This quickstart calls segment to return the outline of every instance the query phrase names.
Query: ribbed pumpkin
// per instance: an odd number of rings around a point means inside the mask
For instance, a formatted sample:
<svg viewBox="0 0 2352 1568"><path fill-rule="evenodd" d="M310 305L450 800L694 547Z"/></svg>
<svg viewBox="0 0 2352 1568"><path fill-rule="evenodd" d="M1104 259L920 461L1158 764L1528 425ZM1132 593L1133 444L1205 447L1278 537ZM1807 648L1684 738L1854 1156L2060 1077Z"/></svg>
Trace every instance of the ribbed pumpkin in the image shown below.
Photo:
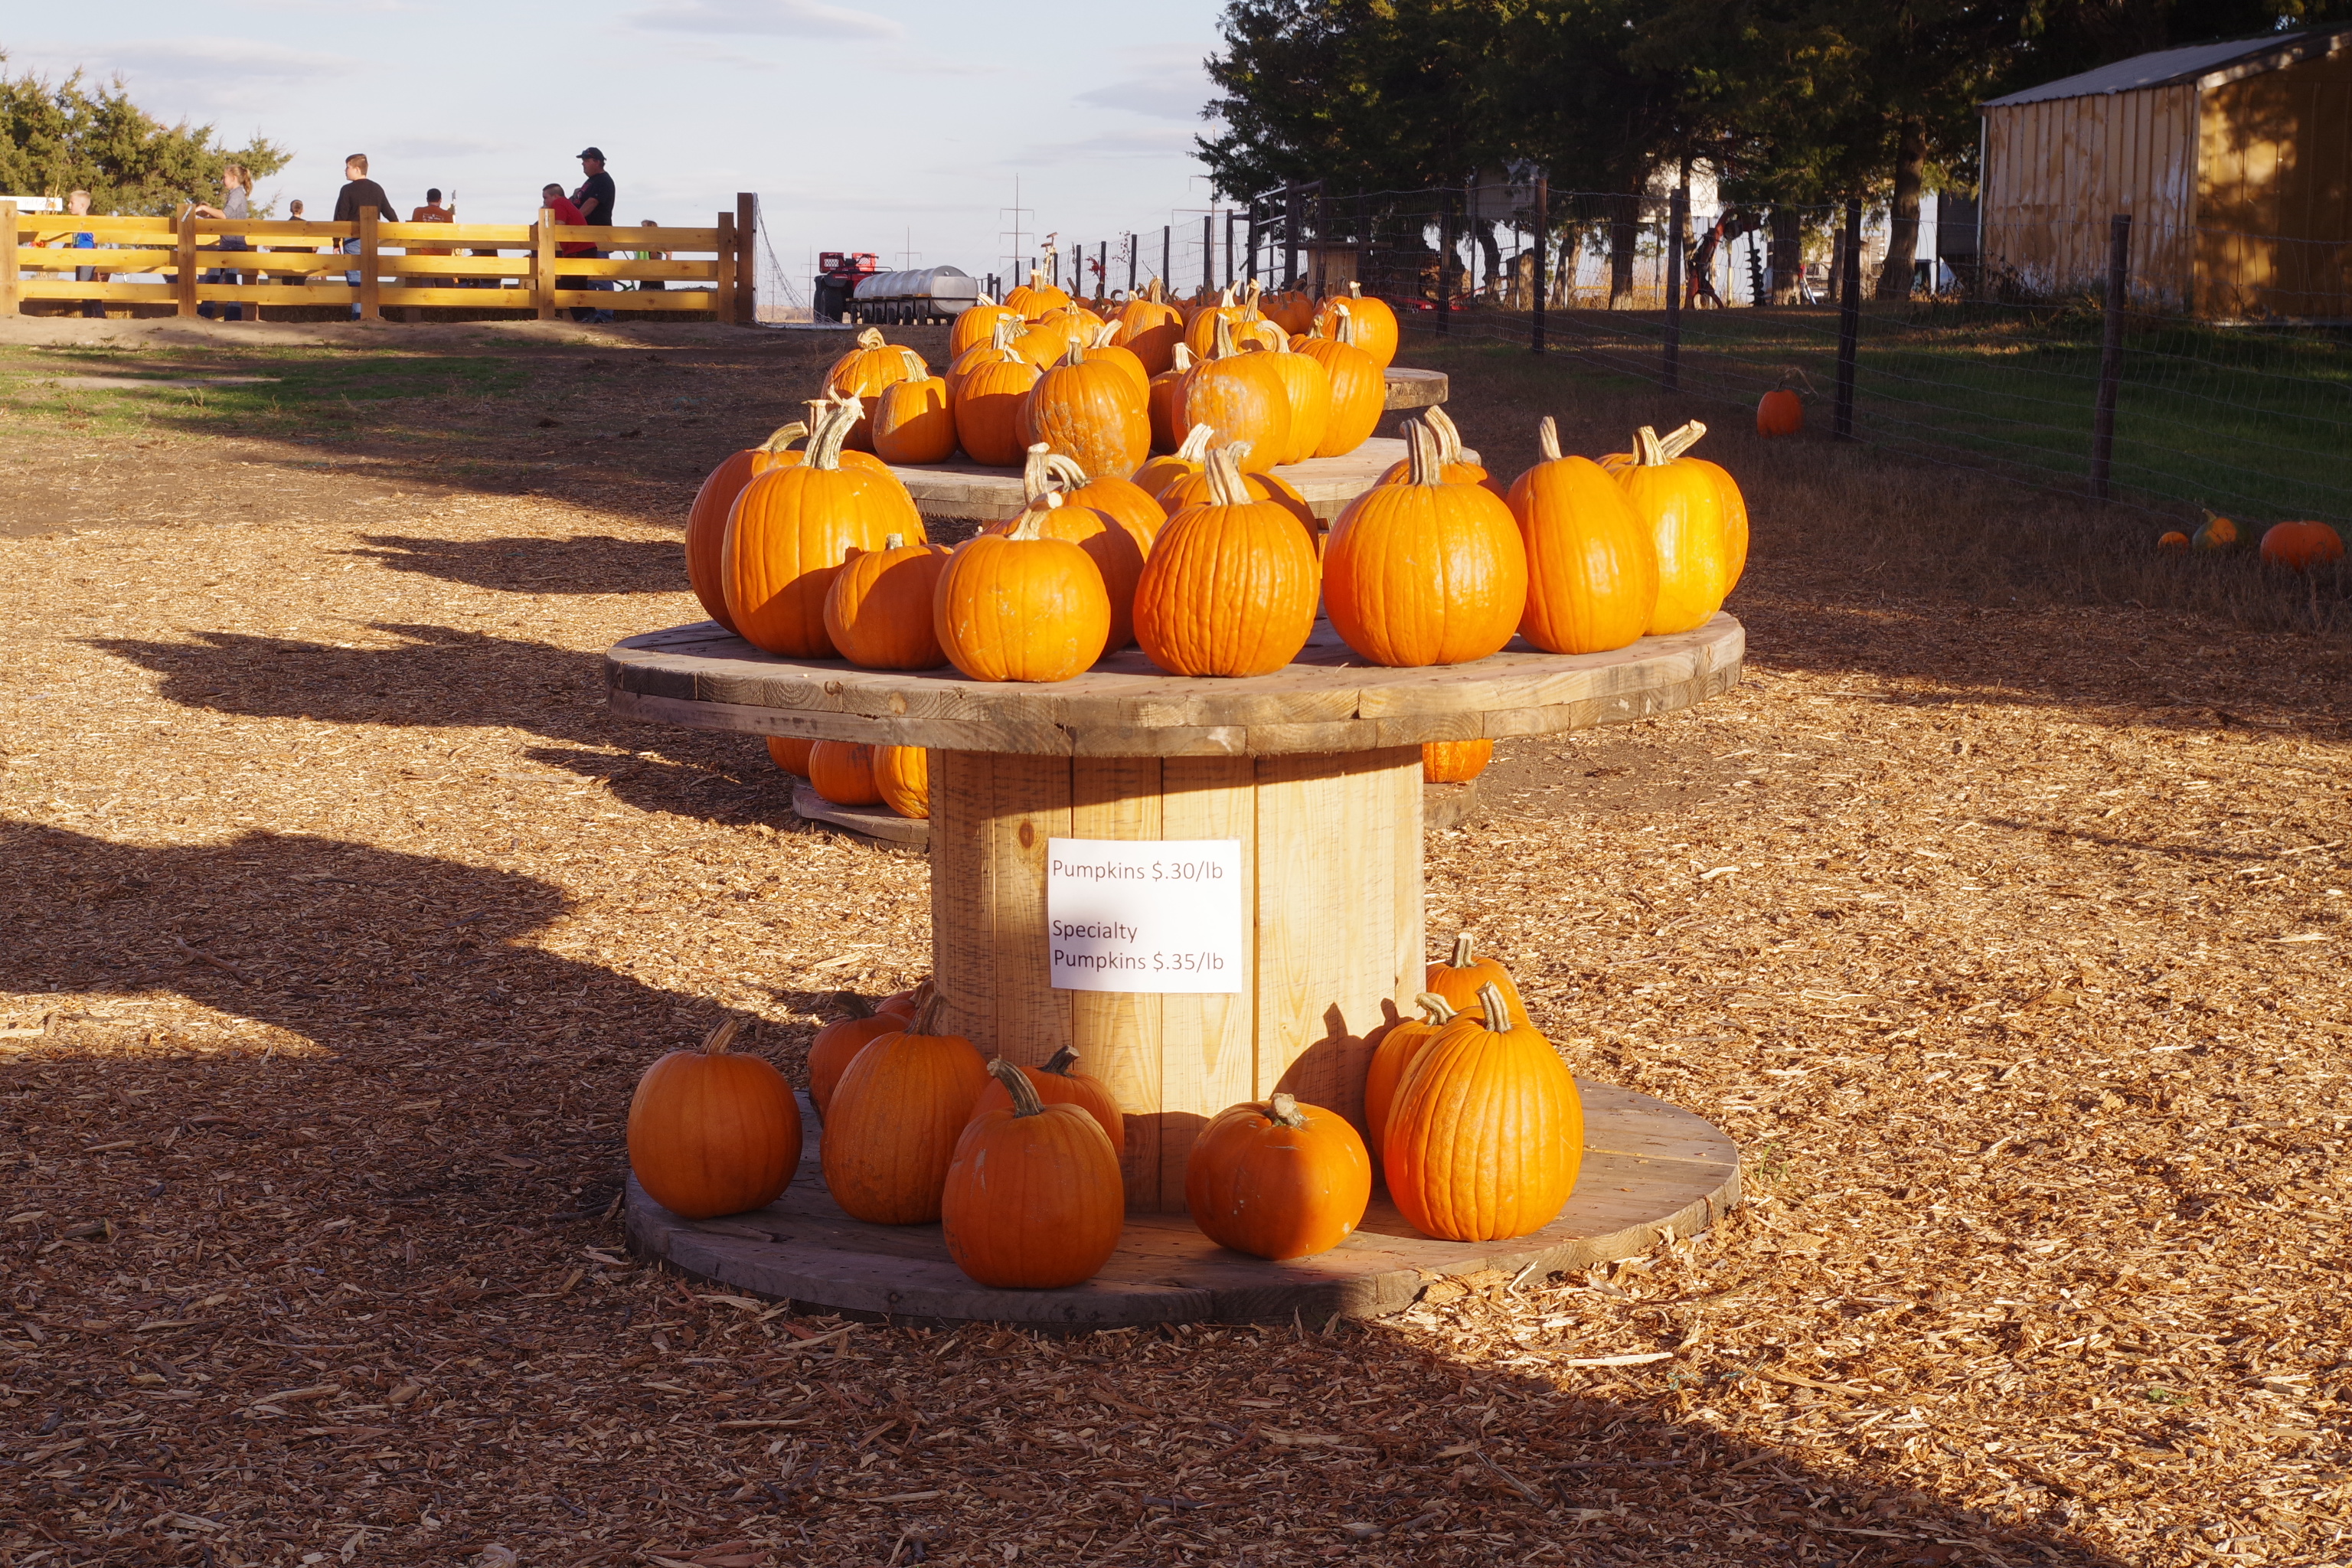
<svg viewBox="0 0 2352 1568"><path fill-rule="evenodd" d="M765 742L772 759L781 770L804 779L808 776L809 754L815 742L809 740L770 735Z"/></svg>
<svg viewBox="0 0 2352 1568"><path fill-rule="evenodd" d="M810 752L810 784L817 795L835 805L857 806L879 804L882 798L874 780L874 748L871 744L836 741L818 741Z"/></svg>
<svg viewBox="0 0 2352 1568"><path fill-rule="evenodd" d="M1179 342L1171 353L1171 368L1154 374L1147 391L1147 412L1154 451L1172 451L1183 439L1184 426L1181 424L1183 384L1196 362L1190 350Z"/></svg>
<svg viewBox="0 0 2352 1568"><path fill-rule="evenodd" d="M773 465L773 457L807 433L807 425L796 421L778 428L761 445L732 453L707 476L691 504L684 543L689 585L709 616L731 633L736 629L726 607L720 580L720 562L728 518L736 499L751 479Z"/></svg>
<svg viewBox="0 0 2352 1568"><path fill-rule="evenodd" d="M1442 408L1430 407L1416 421L1427 426L1436 443L1438 456L1444 468L1444 483L1477 484L1500 497L1504 492L1501 485L1484 467L1467 459L1459 431ZM1379 484L1403 484L1409 480L1412 471L1410 456L1392 463L1375 482Z"/></svg>
<svg viewBox="0 0 2352 1568"><path fill-rule="evenodd" d="M697 1219L761 1208L784 1192L798 1166L802 1142L802 1119L791 1087L772 1065L756 1056L734 1054L730 1048L742 1020L735 1016L719 1024L698 1051L671 1051L654 1063L640 1079L629 1107L626 1133L632 1172L649 1197L683 1218Z"/></svg>
<svg viewBox="0 0 2352 1568"><path fill-rule="evenodd" d="M1075 1285L1097 1274L1116 1249L1124 1226L1123 1185L1117 1151L1094 1119L1076 1104L1044 1104L1027 1079L1001 1058L987 1068L1007 1089L1011 1103L971 1119L960 1132L943 1184L942 1232L950 1258L971 1279L997 1289L1053 1289Z"/></svg>
<svg viewBox="0 0 2352 1568"><path fill-rule="evenodd" d="M2158 548L2168 552L2188 553L2191 547L2189 534L2179 530L2168 530L2160 534L2157 542Z"/></svg>
<svg viewBox="0 0 2352 1568"><path fill-rule="evenodd" d="M1423 979L1427 991L1442 997L1460 1010L1476 1006L1483 988L1496 985L1507 999L1515 1018L1524 1023L1530 1022L1510 974L1498 960L1475 957L1474 938L1467 932L1458 933L1447 961L1427 964Z"/></svg>
<svg viewBox="0 0 2352 1568"><path fill-rule="evenodd" d="M1219 448L1231 454L1241 471L1244 486L1252 499L1276 502L1293 514L1313 540L1320 531L1320 524L1300 491L1287 481L1257 467L1256 458L1247 443L1229 443ZM1178 476L1169 480L1157 493L1160 505L1171 515L1184 508L1202 504L1211 499L1205 464L1202 470Z"/></svg>
<svg viewBox="0 0 2352 1568"><path fill-rule="evenodd" d="M1324 605L1332 626L1351 648L1378 663L1397 668L1454 664L1486 658L1510 641L1525 608L1528 575L1525 547L1509 509L1482 486L1441 480L1436 439L1425 424L1409 423L1412 479L1405 484L1375 486L1354 500L1333 524L1324 552Z"/></svg>
<svg viewBox="0 0 2352 1568"><path fill-rule="evenodd" d="M1286 345L1266 352L1268 359L1282 378L1289 411L1288 433L1278 460L1281 465L1296 464L1314 456L1323 439L1330 417L1331 382L1320 361L1314 356L1293 352Z"/></svg>
<svg viewBox="0 0 2352 1568"><path fill-rule="evenodd" d="M1492 739L1478 739L1424 742L1423 746L1423 776L1425 783L1454 784L1471 782L1480 775L1491 761L1495 744Z"/></svg>
<svg viewBox="0 0 2352 1568"><path fill-rule="evenodd" d="M1178 675L1244 677L1269 673L1288 664L1304 646L1314 626L1319 574L1313 543L1290 512L1277 502L1251 499L1230 448L1218 448L1209 458L1209 500L1173 514L1156 540L1137 588L1134 631L1141 649L1160 667Z"/></svg>
<svg viewBox="0 0 2352 1568"><path fill-rule="evenodd" d="M1363 1101L1370 1145L1376 1154L1382 1149L1396 1098L1423 1051L1452 1021L1457 1010L1437 994L1424 991L1414 999L1423 1016L1418 1019L1399 1019L1375 1032L1373 1054L1367 1069Z"/></svg>
<svg viewBox="0 0 2352 1568"><path fill-rule="evenodd" d="M1357 333L1354 318L1346 302L1337 302L1333 318L1336 333L1322 336L1319 321L1314 331L1301 341L1297 350L1323 365L1329 386L1328 411L1324 433L1311 455L1323 458L1343 456L1359 448L1375 431L1386 407L1385 378L1380 367L1353 341Z"/></svg>
<svg viewBox="0 0 2352 1568"><path fill-rule="evenodd" d="M872 446L877 456L888 464L920 464L944 461L955 452L958 443L947 381L923 369L881 389L871 417Z"/></svg>
<svg viewBox="0 0 2352 1568"><path fill-rule="evenodd" d="M1055 310L1067 308L1071 302L1069 295L1058 287L1046 282L1042 269L1033 268L1025 284L1018 284L1005 294L1004 305L1032 321Z"/></svg>
<svg viewBox="0 0 2352 1568"><path fill-rule="evenodd" d="M2327 524L2316 521L2282 521L2263 531L2259 543L2259 558L2266 564L2299 572L2345 558L2346 551L2342 537Z"/></svg>
<svg viewBox="0 0 2352 1568"><path fill-rule="evenodd" d="M1031 447L1024 479L1025 506L1023 518L1034 517L1041 537L1069 541L1084 551L1098 571L1108 600L1111 619L1105 651L1122 649L1133 642L1132 608L1136 587L1150 548L1153 534L1074 500L1075 490L1086 479L1078 464L1039 443ZM1009 534L1021 520L991 524L982 531ZM1061 486L1060 504L1049 508L1040 505L1043 496Z"/></svg>
<svg viewBox="0 0 2352 1568"><path fill-rule="evenodd" d="M1139 405L1147 401L1150 374L1134 353L1118 343L1118 324L1114 321L1107 323L1097 330L1087 345L1088 358L1118 366L1128 377L1137 395Z"/></svg>
<svg viewBox="0 0 2352 1568"><path fill-rule="evenodd" d="M827 1115L837 1083L857 1054L873 1039L905 1029L911 1016L879 1011L854 994L842 993L843 1016L821 1027L812 1040L807 1058L810 1096L821 1118Z"/></svg>
<svg viewBox="0 0 2352 1568"><path fill-rule="evenodd" d="M1562 457L1554 419L1546 416L1538 433L1543 459L1521 475L1510 489L1507 503L1520 528L1528 556L1528 597L1518 633L1532 645L1556 654L1590 654L1627 647L1646 633L1656 606L1658 574L1656 546L1650 530L1636 517L1622 486L1600 466L1581 457Z"/></svg>
<svg viewBox="0 0 2352 1568"><path fill-rule="evenodd" d="M1170 452L1150 458L1136 471L1132 481L1162 506L1163 517L1168 512L1164 502L1160 500L1166 489L1179 479L1203 472L1207 455L1218 434L1211 426L1196 425L1191 427Z"/></svg>
<svg viewBox="0 0 2352 1568"><path fill-rule="evenodd" d="M1659 576L1658 596L1648 629L1653 636L1692 631L1717 613L1732 583L1732 558L1718 468L1667 455L1653 427L1643 426L1637 432L1632 463L1616 475L1636 518L1650 533L1656 551Z"/></svg>
<svg viewBox="0 0 2352 1568"><path fill-rule="evenodd" d="M1765 393L1759 400L1757 410L1757 428L1759 436L1769 437L1793 436L1801 432L1804 414L1802 400L1795 391L1783 387Z"/></svg>
<svg viewBox="0 0 2352 1568"><path fill-rule="evenodd" d="M922 519L902 484L884 468L843 463L841 444L859 415L854 398L835 406L811 438L806 461L770 469L749 483L735 502L722 544L720 581L738 634L768 653L794 658L830 658L836 652L824 624L824 597L848 548L878 549L892 532L920 541L924 536Z"/></svg>
<svg viewBox="0 0 2352 1568"><path fill-rule="evenodd" d="M1216 329L1221 321L1229 326L1240 321L1243 312L1234 301L1234 290L1229 286L1220 290L1214 301L1197 306L1186 318L1181 339L1182 345L1197 359L1207 357L1214 344Z"/></svg>
<svg viewBox="0 0 2352 1568"><path fill-rule="evenodd" d="M1228 441L1246 442L1271 467L1289 447L1290 395L1283 374L1262 351L1242 352L1234 346L1230 320L1218 319L1211 355L1196 363L1182 384L1178 422L1185 430L1203 422L1221 431Z"/></svg>
<svg viewBox="0 0 2352 1568"><path fill-rule="evenodd" d="M1400 339L1397 319L1392 309L1381 299L1362 295L1360 283L1350 281L1348 294L1326 300L1318 317L1324 322L1326 336L1337 336L1330 324L1343 303L1357 324L1356 344L1384 372L1394 361Z"/></svg>
<svg viewBox="0 0 2352 1568"><path fill-rule="evenodd" d="M826 374L825 392L836 397L849 396L861 399L861 416L845 437L845 445L854 449L872 449L871 429L867 411L885 387L898 381L928 374L927 363L912 349L887 344L880 329L869 327L859 332L856 347L836 360Z"/></svg>
<svg viewBox="0 0 2352 1568"><path fill-rule="evenodd" d="M1117 324L1120 331L1117 341L1134 353L1150 376L1171 368L1173 349L1181 342L1184 329L1181 313L1161 297L1160 280L1154 279L1147 295L1129 300L1118 314Z"/></svg>
<svg viewBox="0 0 2352 1568"><path fill-rule="evenodd" d="M1220 1246L1277 1261L1326 1252L1346 1238L1361 1220L1370 1195L1372 1170L1370 1153L1357 1131L1337 1112L1298 1101L1287 1092L1276 1092L1265 1102L1240 1103L1219 1113L1200 1131L1188 1154L1185 1175L1185 1205L1196 1226Z"/></svg>
<svg viewBox="0 0 2352 1568"><path fill-rule="evenodd" d="M949 356L951 361L972 348L989 343L994 336L998 322L1005 321L1018 321L1022 319L1018 311L980 295L973 305L958 313L951 324L949 343Z"/></svg>
<svg viewBox="0 0 2352 1568"><path fill-rule="evenodd" d="M1111 1089L1102 1079L1079 1070L1077 1053L1065 1046L1042 1067L1019 1066L1017 1070L1027 1078L1043 1102L1076 1104L1093 1117L1103 1129L1114 1149L1124 1149L1124 1120ZM984 1086L972 1107L973 1117L1012 1105L1011 1092L1000 1079Z"/></svg>
<svg viewBox="0 0 2352 1568"><path fill-rule="evenodd" d="M1027 394L1019 410L1017 427L1025 447L1042 443L1078 462L1087 472L1130 476L1150 454L1150 429L1142 394L1123 369L1109 361L1091 358L1083 343L1072 342L1059 362L1043 374Z"/></svg>
<svg viewBox="0 0 2352 1568"><path fill-rule="evenodd" d="M1037 366L1011 348L991 351L966 370L952 394L952 409L961 447L972 461L988 466L1013 467L1020 463L1026 447L1020 435L1021 405L1041 374Z"/></svg>
<svg viewBox="0 0 2352 1568"><path fill-rule="evenodd" d="M1011 346L1043 371L1052 366L1061 359L1074 342L1083 342L1085 334L1075 312L1065 309L1026 324L1026 330L1015 337Z"/></svg>
<svg viewBox="0 0 2352 1568"><path fill-rule="evenodd" d="M963 382L971 369L982 363L998 361L1009 351L1014 339L1024 325L1016 316L1002 316L997 319L991 338L956 354L945 374L951 411Z"/></svg>
<svg viewBox="0 0 2352 1568"><path fill-rule="evenodd" d="M1094 665L1105 649L1112 622L1111 604L1100 571L1080 545L1043 533L1044 513L1061 507L1061 495L1049 491L1039 497L1003 532L984 532L958 545L934 593L934 631L950 663L973 680L1050 682L1070 679Z"/></svg>
<svg viewBox="0 0 2352 1568"><path fill-rule="evenodd" d="M882 803L901 817L921 820L929 817L927 748L887 744L874 747L872 776Z"/></svg>
<svg viewBox="0 0 2352 1568"><path fill-rule="evenodd" d="M1403 1217L1429 1237L1459 1241L1497 1240L1526 1235L1553 1221L1575 1188L1583 1146L1583 1111L1573 1077L1546 1037L1512 1016L1502 996L1491 985L1481 994L1481 1013L1459 1016L1423 1049L1394 1103L1384 1138L1384 1168L1391 1194Z"/></svg>
<svg viewBox="0 0 2352 1568"><path fill-rule="evenodd" d="M933 631L931 611L938 578L947 566L948 550L923 541L909 544L902 533L887 535L881 551L852 551L826 591L824 610L825 628L840 656L866 668L932 669L948 662Z"/></svg>
<svg viewBox="0 0 2352 1568"><path fill-rule="evenodd" d="M934 994L915 1023L901 1032L879 1036L859 1051L837 1083L827 1111L820 1154L828 1193L845 1213L871 1224L919 1224L940 1220L948 1170L972 1102L988 1077L984 1059L967 1038L940 1032L946 999Z"/></svg>
<svg viewBox="0 0 2352 1568"><path fill-rule="evenodd" d="M1064 492L1066 505L1090 507L1135 531L1148 545L1166 521L1167 511L1154 497L1133 480L1110 475L1092 476L1069 458L1057 456L1054 460L1071 487Z"/></svg>

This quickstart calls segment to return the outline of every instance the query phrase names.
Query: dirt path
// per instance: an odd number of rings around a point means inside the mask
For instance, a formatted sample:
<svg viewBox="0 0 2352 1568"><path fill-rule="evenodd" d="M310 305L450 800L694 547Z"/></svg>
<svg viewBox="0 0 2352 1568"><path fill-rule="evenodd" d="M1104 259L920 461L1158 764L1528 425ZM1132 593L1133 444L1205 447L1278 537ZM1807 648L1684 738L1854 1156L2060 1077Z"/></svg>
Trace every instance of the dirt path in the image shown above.
<svg viewBox="0 0 2352 1568"><path fill-rule="evenodd" d="M1475 929L1580 1072L1671 1097L1740 1138L1754 1196L1713 1234L1589 1278L1440 1281L1400 1320L1068 1339L848 1325L696 1289L625 1257L612 1219L628 1089L643 1065L736 1008L790 1073L837 989L878 994L921 973L929 940L923 864L797 826L761 748L739 739L618 724L601 705L598 653L622 635L696 617L677 566L677 520L707 463L791 414L824 353L806 344L588 350L561 342L423 367L476 391L251 409L76 415L10 384L0 462L52 477L43 532L0 542L0 858L13 918L0 960L0 1550L12 1563L453 1563L500 1543L530 1563L2323 1563L2347 1555L2344 1206L2352 799L2345 645L2157 612L1965 592L1887 544L1998 515L2000 497L1811 449L1731 453L1755 510L1750 680L1698 713L1503 750L1484 819L1429 844L1432 930ZM1593 433L1676 412L1620 389L1570 380L1536 388ZM1455 411L1506 473L1532 401L1465 384ZM63 475L129 468L102 507ZM271 349L302 375L344 351Z"/></svg>

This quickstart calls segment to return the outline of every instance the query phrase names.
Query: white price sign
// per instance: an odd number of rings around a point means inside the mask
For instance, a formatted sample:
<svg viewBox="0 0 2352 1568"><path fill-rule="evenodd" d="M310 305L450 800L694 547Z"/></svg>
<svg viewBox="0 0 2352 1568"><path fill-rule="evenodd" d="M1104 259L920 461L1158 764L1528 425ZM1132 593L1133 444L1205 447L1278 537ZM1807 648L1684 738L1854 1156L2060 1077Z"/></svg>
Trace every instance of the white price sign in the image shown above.
<svg viewBox="0 0 2352 1568"><path fill-rule="evenodd" d="M1054 989L1145 993L1238 993L1243 989L1244 889L1240 840L1115 841L1051 838L1048 845L1047 911Z"/></svg>

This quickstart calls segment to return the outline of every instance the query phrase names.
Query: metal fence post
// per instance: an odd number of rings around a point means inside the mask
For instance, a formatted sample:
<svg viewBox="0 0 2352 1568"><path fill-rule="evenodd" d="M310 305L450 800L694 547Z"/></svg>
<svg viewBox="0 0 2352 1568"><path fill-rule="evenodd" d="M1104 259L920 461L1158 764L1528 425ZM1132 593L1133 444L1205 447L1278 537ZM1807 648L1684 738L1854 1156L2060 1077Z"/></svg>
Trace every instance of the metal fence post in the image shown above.
<svg viewBox="0 0 2352 1568"><path fill-rule="evenodd" d="M1452 195L1451 191L1441 191L1440 195L1438 268L1435 329L1440 335L1450 335L1450 318L1452 310L1451 273L1454 244Z"/></svg>
<svg viewBox="0 0 2352 1568"><path fill-rule="evenodd" d="M1687 183L1678 184L1670 198L1667 227L1665 305L1663 352L1663 387L1669 391L1679 391L1679 357L1688 195Z"/></svg>
<svg viewBox="0 0 2352 1568"><path fill-rule="evenodd" d="M1286 289L1296 290L1299 285L1298 246L1298 232L1302 219L1302 200L1298 184L1286 182L1285 189L1284 240L1286 258Z"/></svg>
<svg viewBox="0 0 2352 1568"><path fill-rule="evenodd" d="M1172 276L1172 222L1163 227L1162 264L1159 273L1162 290L1171 295L1174 290Z"/></svg>
<svg viewBox="0 0 2352 1568"><path fill-rule="evenodd" d="M1833 435L1837 440L1853 439L1854 387L1860 308L1861 201L1851 197L1846 204L1839 292L1840 318Z"/></svg>
<svg viewBox="0 0 2352 1568"><path fill-rule="evenodd" d="M1548 174L1538 174L1534 185L1534 237L1532 257L1531 353L1540 355L1547 352L1547 312L1549 288L1548 206Z"/></svg>
<svg viewBox="0 0 2352 1568"><path fill-rule="evenodd" d="M2104 310L2102 354L2095 412L2089 486L2094 498L2104 501L2109 498L2117 398L2122 364L2125 314L2127 301L2130 214L2115 214L2111 218L2110 253Z"/></svg>

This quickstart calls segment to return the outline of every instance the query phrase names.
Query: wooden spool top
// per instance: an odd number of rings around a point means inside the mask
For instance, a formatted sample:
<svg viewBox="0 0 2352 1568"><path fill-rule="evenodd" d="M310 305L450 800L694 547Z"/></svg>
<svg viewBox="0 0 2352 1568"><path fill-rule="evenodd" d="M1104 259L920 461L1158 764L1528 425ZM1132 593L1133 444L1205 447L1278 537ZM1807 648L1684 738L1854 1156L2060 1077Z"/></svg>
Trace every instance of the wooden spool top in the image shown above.
<svg viewBox="0 0 2352 1568"><path fill-rule="evenodd" d="M1446 373L1391 366L1384 372L1386 389L1385 409L1391 412L1433 406L1445 402L1450 393L1450 383Z"/></svg>
<svg viewBox="0 0 2352 1568"><path fill-rule="evenodd" d="M1545 654L1517 639L1497 654L1469 665L1396 669L1366 663L1322 621L1297 662L1268 676L1226 679L1171 677L1130 647L1071 680L1049 685L975 682L950 669L913 673L865 670L843 661L788 659L765 654L708 621L621 641L606 653L608 700L618 715L708 729L1018 754L1123 756L1259 755L1353 752L1444 740L1549 733L1630 721L1693 705L1737 683L1744 657L1744 627L1727 614L1687 634L1645 638L1621 651L1577 656Z"/></svg>

